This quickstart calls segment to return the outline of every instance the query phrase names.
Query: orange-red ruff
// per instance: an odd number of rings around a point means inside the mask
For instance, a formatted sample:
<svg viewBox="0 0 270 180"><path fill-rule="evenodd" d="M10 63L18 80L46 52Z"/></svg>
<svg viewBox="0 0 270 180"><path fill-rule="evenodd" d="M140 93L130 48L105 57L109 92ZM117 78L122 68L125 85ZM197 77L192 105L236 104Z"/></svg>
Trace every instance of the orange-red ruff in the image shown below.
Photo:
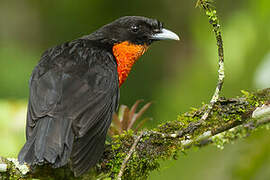
<svg viewBox="0 0 270 180"><path fill-rule="evenodd" d="M133 65L138 59L140 56L144 54L144 53L148 48L148 46L146 45L139 45L133 44L127 41L124 41L124 42L117 44L113 46L113 53L116 59L118 66L117 68L119 81L119 88L128 76L129 73Z"/></svg>

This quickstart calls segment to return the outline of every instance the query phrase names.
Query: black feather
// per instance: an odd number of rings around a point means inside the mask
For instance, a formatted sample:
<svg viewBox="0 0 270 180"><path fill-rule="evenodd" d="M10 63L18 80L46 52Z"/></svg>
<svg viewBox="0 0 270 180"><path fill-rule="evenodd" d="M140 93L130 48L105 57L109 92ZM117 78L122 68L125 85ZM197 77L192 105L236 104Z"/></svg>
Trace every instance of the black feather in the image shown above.
<svg viewBox="0 0 270 180"><path fill-rule="evenodd" d="M102 155L106 136L111 121L112 115L116 108L118 103L118 78L114 56L107 49L94 46L90 40L79 39L64 46L58 46L47 51L42 57L39 63L33 71L30 82L30 94L28 107L27 126L27 141L19 154L19 161L28 163L30 165L40 165L46 163L50 163L55 168L63 166L69 162L70 156L72 161L72 167L75 175L79 175L83 173L96 163Z"/></svg>

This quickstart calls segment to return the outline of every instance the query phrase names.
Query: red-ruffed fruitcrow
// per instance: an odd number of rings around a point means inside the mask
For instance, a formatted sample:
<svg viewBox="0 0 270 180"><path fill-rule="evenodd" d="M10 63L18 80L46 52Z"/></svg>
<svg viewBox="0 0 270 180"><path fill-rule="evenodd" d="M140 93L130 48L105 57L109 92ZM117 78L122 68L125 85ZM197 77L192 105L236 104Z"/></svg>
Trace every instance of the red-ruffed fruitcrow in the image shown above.
<svg viewBox="0 0 270 180"><path fill-rule="evenodd" d="M66 165L70 160L74 174L78 176L85 172L91 167L96 164L101 157L104 150L104 145L107 132L111 123L112 115L118 106L119 92L119 88L126 79L134 63L147 49L152 42L167 39L179 40L179 37L174 33L164 28L162 24L156 20L143 17L133 16L126 16L118 19L102 27L93 33L69 42L64 43L47 50L42 56L40 61L33 71L30 80L30 94L28 106L26 133L27 141L21 150L18 157L20 162L25 162L32 166L36 165L49 164L53 167L56 168Z"/></svg>

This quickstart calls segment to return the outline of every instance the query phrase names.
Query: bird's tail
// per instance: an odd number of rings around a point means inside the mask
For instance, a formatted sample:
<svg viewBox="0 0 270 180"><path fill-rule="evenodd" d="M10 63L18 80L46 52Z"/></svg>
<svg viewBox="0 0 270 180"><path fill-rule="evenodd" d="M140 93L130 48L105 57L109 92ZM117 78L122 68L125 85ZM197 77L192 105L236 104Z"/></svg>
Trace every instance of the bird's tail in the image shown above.
<svg viewBox="0 0 270 180"><path fill-rule="evenodd" d="M27 141L21 150L18 156L19 163L25 162L30 165L41 165L45 163L49 163L56 168L63 166L68 163L72 149L74 135L72 131L71 125L71 121L58 118L54 118L47 116L38 120L33 130L27 139Z"/></svg>
<svg viewBox="0 0 270 180"><path fill-rule="evenodd" d="M110 125L113 111L110 107L109 109L100 116L100 120L92 127L88 130L88 132L82 137L74 139L74 143L71 155L71 161L72 169L76 178L77 177L79 176L95 165L101 157L104 151L104 146L108 129Z"/></svg>

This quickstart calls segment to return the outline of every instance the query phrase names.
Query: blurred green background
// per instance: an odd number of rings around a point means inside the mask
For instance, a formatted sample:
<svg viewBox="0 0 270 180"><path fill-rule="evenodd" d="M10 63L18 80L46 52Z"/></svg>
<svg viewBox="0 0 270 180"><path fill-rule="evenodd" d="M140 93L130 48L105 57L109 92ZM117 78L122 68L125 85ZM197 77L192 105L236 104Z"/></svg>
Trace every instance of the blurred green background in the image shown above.
<svg viewBox="0 0 270 180"><path fill-rule="evenodd" d="M121 104L131 105L138 99L154 102L145 116L154 118L146 125L150 128L154 127L159 123L176 119L177 115L186 111L191 107L198 107L203 102L209 101L216 85L217 77L217 54L215 38L206 18L201 10L195 8L195 0L135 0L131 1L123 0L108 1L104 0L48 0L44 1L28 0L0 0L0 156L8 156L15 157L25 140L24 129L28 91L28 80L32 70L37 63L42 52L54 45L80 37L121 16L128 15L139 15L156 18L163 22L167 28L179 34L181 38L180 42L167 41L153 44L149 50L136 64L127 81L121 88ZM270 86L270 0L228 0L224 1L219 0L215 2L223 29L225 53L226 80L222 95L228 97L240 95L240 89L251 90ZM152 173L150 179L156 180L167 179L173 180L184 179L225 179L270 179L270 131L260 130L247 139L239 141L232 145L226 145L224 150L220 150L213 146L207 147L199 150L195 149L190 150L187 155L180 154L178 160L162 162L160 170Z"/></svg>

